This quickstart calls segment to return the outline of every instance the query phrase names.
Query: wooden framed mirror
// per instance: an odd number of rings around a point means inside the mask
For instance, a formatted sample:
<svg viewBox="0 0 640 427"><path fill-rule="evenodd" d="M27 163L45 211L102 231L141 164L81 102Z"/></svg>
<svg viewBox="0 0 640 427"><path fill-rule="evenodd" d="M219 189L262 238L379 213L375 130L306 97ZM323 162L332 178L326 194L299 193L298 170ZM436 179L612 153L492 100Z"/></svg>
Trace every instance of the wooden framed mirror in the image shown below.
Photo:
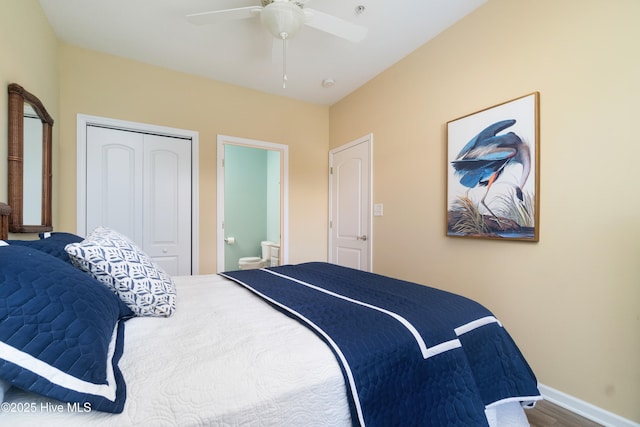
<svg viewBox="0 0 640 427"><path fill-rule="evenodd" d="M39 99L19 85L14 83L8 86L9 103L8 154L8 200L11 211L9 217L9 231L15 233L36 233L52 230L52 128L54 122Z"/></svg>

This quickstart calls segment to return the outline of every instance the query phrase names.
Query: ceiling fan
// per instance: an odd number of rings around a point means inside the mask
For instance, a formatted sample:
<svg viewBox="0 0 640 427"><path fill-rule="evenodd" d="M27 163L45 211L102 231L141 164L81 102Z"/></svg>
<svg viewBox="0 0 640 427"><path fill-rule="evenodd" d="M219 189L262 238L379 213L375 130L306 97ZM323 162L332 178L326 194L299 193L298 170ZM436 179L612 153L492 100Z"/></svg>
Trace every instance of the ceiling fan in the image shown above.
<svg viewBox="0 0 640 427"><path fill-rule="evenodd" d="M267 28L273 36L283 41L284 58L283 63L283 87L286 87L286 41L298 33L302 26L306 25L316 29L353 42L359 42L366 36L367 28L326 13L313 9L305 7L306 0L261 0L262 6L252 6L212 11L187 15L187 21L197 25L205 25L232 20L259 18L263 26ZM364 10L364 6L359 6L355 9L358 14Z"/></svg>
<svg viewBox="0 0 640 427"><path fill-rule="evenodd" d="M338 37L354 42L360 42L366 35L367 31L366 27L350 22L329 14L313 9L307 8L304 4L309 0L261 0L262 7L258 6L252 6L212 11L187 15L189 22L198 25L204 25L231 20L259 18L263 25L277 38L283 38L283 31L286 38L294 36L303 24ZM356 7L356 13L360 13L364 10L363 6Z"/></svg>

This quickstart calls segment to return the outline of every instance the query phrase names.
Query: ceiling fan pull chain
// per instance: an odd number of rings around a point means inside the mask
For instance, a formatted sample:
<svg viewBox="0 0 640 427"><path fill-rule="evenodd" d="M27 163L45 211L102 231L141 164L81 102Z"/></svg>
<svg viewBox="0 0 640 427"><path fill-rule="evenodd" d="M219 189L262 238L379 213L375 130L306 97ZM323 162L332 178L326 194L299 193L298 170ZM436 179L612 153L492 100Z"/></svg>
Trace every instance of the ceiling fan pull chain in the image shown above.
<svg viewBox="0 0 640 427"><path fill-rule="evenodd" d="M286 63L287 51L286 47L287 39L287 34L282 32L281 37L282 35L283 45L283 89L286 88L287 75L286 68Z"/></svg>

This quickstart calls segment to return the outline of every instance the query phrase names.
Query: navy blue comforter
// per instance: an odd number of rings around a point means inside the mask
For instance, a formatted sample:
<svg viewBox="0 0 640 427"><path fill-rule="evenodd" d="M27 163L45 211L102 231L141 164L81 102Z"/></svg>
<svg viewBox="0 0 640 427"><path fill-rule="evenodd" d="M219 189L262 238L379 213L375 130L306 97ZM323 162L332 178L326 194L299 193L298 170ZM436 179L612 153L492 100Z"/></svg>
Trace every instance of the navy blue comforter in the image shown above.
<svg viewBox="0 0 640 427"><path fill-rule="evenodd" d="M308 263L264 269L227 272L222 274L262 297L284 313L300 321L310 328L331 347L339 362L345 377L354 425L385 426L487 426L485 407L510 400L529 401L540 399L535 376L510 336L490 311L472 300L440 290L375 274L324 263Z"/></svg>

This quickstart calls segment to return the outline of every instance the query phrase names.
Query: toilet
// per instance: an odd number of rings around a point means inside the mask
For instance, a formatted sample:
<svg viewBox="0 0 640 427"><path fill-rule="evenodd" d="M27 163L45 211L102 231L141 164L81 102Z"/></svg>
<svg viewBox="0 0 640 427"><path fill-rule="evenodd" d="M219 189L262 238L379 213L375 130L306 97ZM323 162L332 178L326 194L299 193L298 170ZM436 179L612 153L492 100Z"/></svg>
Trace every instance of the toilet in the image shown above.
<svg viewBox="0 0 640 427"><path fill-rule="evenodd" d="M257 269L270 266L271 262L272 247L279 247L276 243L269 241L262 241L261 244L262 257L243 257L239 259L239 269L244 270L253 269Z"/></svg>

